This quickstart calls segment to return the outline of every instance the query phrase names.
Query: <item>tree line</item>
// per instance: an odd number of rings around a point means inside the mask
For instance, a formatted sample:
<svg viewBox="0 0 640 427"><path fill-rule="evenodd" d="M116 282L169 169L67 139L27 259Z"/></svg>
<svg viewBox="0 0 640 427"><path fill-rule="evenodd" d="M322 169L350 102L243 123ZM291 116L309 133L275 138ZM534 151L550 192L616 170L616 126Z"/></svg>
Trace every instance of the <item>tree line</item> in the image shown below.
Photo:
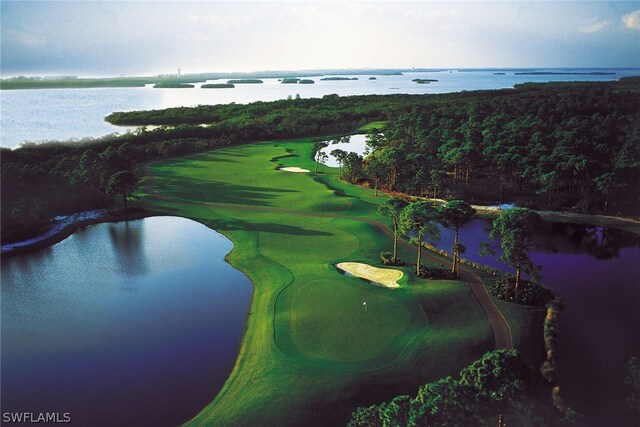
<svg viewBox="0 0 640 427"><path fill-rule="evenodd" d="M640 207L640 98L637 91L619 91L605 85L528 85L517 95L482 95L444 104L417 107L392 119L383 132L370 135L367 142L372 152L364 161L361 177L387 189L414 195L464 199L475 203L498 204L509 202L536 208L607 212L637 215Z"/></svg>
<svg viewBox="0 0 640 427"><path fill-rule="evenodd" d="M537 371L528 366L517 351L501 349L488 352L480 359L461 370L456 378L449 376L421 386L415 396L398 396L390 401L359 408L354 411L348 424L349 427L436 426L469 426L492 425L502 426L516 424L523 418L529 420L532 425L554 425L562 419L563 415L554 408L549 398L548 385Z"/></svg>
<svg viewBox="0 0 640 427"><path fill-rule="evenodd" d="M391 197L379 206L377 213L391 221L393 233L393 252L381 252L382 262L386 265L404 265L404 261L397 257L398 238L403 235L410 238L411 243L415 245L417 255L415 272L416 276L438 279L454 279L458 277L460 260L466 249L460 237L460 229L475 216L476 210L469 204L461 200L453 200L437 205L433 201L422 200L410 201L401 197ZM541 267L534 265L528 254L536 245L534 237L541 224L541 217L532 209L515 207L504 211L493 221L489 236L495 243L485 243L480 253L495 255L495 250L499 245L501 253L498 259L515 270L515 276L511 278L507 276L496 282L490 289L494 296L506 300L523 304L543 305L553 298L553 293L536 284ZM454 240L451 249L451 267L448 272L438 268L428 268L422 264L422 248L429 242L435 243L441 238L437 222L454 232ZM528 275L529 280L523 279L523 274Z"/></svg>

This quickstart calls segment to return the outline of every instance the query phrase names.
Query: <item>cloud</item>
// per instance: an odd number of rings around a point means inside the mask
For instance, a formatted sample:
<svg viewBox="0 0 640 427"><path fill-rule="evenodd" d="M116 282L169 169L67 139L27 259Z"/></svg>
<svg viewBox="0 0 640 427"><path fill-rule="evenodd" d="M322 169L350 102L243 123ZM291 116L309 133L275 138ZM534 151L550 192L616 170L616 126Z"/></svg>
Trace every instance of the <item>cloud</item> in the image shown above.
<svg viewBox="0 0 640 427"><path fill-rule="evenodd" d="M30 47L43 45L46 43L46 39L39 35L30 32L24 31L20 31L12 29L7 29L4 35L9 38L24 46L30 46Z"/></svg>
<svg viewBox="0 0 640 427"><path fill-rule="evenodd" d="M636 10L625 15L621 18L622 22L624 23L627 28L631 29L640 30L640 10Z"/></svg>
<svg viewBox="0 0 640 427"><path fill-rule="evenodd" d="M603 22L599 22L592 24L583 26L578 28L578 31L585 33L592 33L597 32L601 30L612 23L611 21L601 21Z"/></svg>

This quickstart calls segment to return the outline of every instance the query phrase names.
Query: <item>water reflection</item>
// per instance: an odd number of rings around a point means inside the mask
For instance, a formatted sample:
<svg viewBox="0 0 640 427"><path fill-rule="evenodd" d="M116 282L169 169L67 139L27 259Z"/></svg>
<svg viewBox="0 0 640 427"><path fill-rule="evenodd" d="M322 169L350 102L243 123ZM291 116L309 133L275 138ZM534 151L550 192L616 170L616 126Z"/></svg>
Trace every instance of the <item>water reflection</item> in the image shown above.
<svg viewBox="0 0 640 427"><path fill-rule="evenodd" d="M334 150L339 149L348 153L353 152L361 156L365 156L367 148L366 145L366 135L362 134L358 134L356 135L348 135L337 139L326 141L329 145L321 151L326 153L329 157L328 161L324 163L326 166L333 167L339 167L340 163L331 153Z"/></svg>
<svg viewBox="0 0 640 427"><path fill-rule="evenodd" d="M533 250L530 255L534 264L543 266L541 281L559 293L566 300L566 307L561 316L559 345L557 355L559 367L559 380L565 400L584 416L580 425L597 426L604 425L631 426L639 425L631 421L631 413L627 410L624 399L628 392L622 381L625 371L625 364L631 356L640 354L640 342L637 338L640 315L637 304L640 299L640 287L637 279L640 275L640 236L617 229L564 223L545 223L536 237L536 244L544 246L554 245L558 252L552 254ZM479 242L489 241L486 229L490 224L489 220L474 220L461 229L460 240L468 249L465 258L506 271L510 270L493 256L478 256ZM438 247L449 251L453 240L452 232L444 229Z"/></svg>
<svg viewBox="0 0 640 427"><path fill-rule="evenodd" d="M2 359L1 404L3 410L20 412L69 411L77 425L178 425L191 418L216 396L233 367L244 328L252 293L251 282L223 260L232 247L230 241L199 223L176 217L156 217L126 223L100 224L82 230L49 249L2 260L0 346Z"/></svg>
<svg viewBox="0 0 640 427"><path fill-rule="evenodd" d="M640 247L640 236L614 228L603 227L566 223L545 223L536 239L537 244L553 246L559 252L567 254L584 254L596 259L603 260L616 258L620 256L621 249L628 248Z"/></svg>
<svg viewBox="0 0 640 427"><path fill-rule="evenodd" d="M127 221L123 223L113 224L109 224L109 235L112 246L112 252L122 271L127 276L137 276L145 274L148 270L147 261L144 246L144 222L139 222Z"/></svg>

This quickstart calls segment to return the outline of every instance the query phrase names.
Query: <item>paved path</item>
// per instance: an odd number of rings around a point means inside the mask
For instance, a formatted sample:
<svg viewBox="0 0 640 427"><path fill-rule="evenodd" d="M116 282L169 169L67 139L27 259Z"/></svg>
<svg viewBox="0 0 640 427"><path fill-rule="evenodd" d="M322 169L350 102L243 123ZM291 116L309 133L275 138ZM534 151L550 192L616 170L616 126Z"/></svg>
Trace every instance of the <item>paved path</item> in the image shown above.
<svg viewBox="0 0 640 427"><path fill-rule="evenodd" d="M494 342L497 349L504 348L513 349L511 330L506 320L488 293L477 273L472 267L460 264L461 279L467 283L486 315L494 336ZM393 231L383 223L375 220L363 218L343 216L332 214L315 213L247 205L206 202L204 206L250 211L276 213L309 217L319 217L343 219L364 222L372 225L393 240ZM199 202L177 199L166 196L156 191L153 187L155 176L150 167L153 163L144 164L144 170L148 178L145 185L145 191L165 201L186 203L202 206L204 202ZM427 249L425 253L427 260L433 263L441 261L437 256ZM414 251L415 246L399 238L399 244Z"/></svg>

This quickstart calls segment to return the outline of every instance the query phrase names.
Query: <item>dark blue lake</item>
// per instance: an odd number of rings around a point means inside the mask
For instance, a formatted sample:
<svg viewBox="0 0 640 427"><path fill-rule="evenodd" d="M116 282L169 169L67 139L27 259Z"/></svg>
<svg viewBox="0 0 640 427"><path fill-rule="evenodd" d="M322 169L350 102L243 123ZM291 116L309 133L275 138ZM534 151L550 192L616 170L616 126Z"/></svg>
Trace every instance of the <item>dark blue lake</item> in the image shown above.
<svg viewBox="0 0 640 427"><path fill-rule="evenodd" d="M233 247L229 240L199 223L178 217L156 217L140 220L91 226L49 248L2 261L1 313L2 327L2 412L68 412L76 425L175 425L188 420L213 399L226 380L235 362L245 326L253 290L248 278L224 261L224 257Z"/></svg>
<svg viewBox="0 0 640 427"><path fill-rule="evenodd" d="M625 365L632 356L640 356L640 309L640 237L617 229L560 223L547 223L536 238L538 244L544 247L555 247L558 253L548 253L542 250L533 250L530 256L534 263L543 267L541 282L555 290L565 299L566 305L560 316L560 335L557 357L560 368L559 379L563 396L582 416L581 425L600 426L608 425L625 426L640 426L639 414L628 410L624 400L632 390L622 383L627 371ZM510 270L493 257L478 255L480 241L489 241L485 228L490 227L489 220L473 220L460 231L460 240L467 248L464 258L505 270ZM442 229L442 238L435 246L449 251L453 242L453 232Z"/></svg>

